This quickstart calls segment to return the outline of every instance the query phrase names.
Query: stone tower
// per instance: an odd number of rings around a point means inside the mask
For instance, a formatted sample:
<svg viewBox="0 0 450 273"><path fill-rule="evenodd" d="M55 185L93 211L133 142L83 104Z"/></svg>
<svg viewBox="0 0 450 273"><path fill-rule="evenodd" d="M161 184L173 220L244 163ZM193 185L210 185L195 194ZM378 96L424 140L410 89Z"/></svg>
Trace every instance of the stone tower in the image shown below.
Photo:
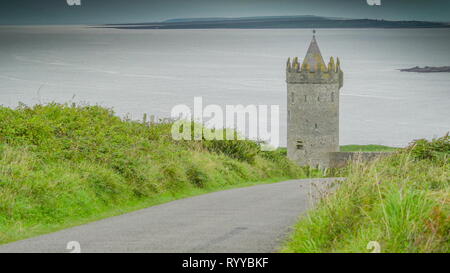
<svg viewBox="0 0 450 273"><path fill-rule="evenodd" d="M287 143L288 157L300 165L324 168L330 167L330 152L339 152L339 95L340 89L343 85L343 73L340 67L339 57L335 63L332 56L327 66L324 61L317 43L315 35L314 35L302 64L296 56L292 61L288 58L286 75L287 87L287 107L288 111L287 118L288 131L287 134Z"/></svg>

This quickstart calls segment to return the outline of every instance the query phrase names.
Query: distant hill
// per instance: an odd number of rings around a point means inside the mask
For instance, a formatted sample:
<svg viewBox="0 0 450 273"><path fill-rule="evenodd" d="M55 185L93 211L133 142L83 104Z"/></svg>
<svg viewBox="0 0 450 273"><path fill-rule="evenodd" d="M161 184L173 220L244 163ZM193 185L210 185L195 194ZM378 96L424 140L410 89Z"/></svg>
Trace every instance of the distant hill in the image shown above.
<svg viewBox="0 0 450 273"><path fill-rule="evenodd" d="M396 21L369 19L356 19L336 18L324 17L309 15L304 15L300 16L271 16L251 17L229 18L183 18L171 19L160 22L125 24L103 25L103 27L125 29L205 29L224 28L247 29L282 28L450 28L450 23L417 21Z"/></svg>

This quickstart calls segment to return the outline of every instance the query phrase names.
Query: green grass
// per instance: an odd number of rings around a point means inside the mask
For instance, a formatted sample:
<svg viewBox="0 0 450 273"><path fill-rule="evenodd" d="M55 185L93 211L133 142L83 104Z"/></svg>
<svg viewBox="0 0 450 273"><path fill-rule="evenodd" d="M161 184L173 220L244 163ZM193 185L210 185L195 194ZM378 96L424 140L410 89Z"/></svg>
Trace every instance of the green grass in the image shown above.
<svg viewBox="0 0 450 273"><path fill-rule="evenodd" d="M171 136L171 124L148 124L121 119L115 116L112 111L98 106L83 106L50 104L31 107L22 105L16 109L0 107L0 244L36 235L184 197L229 188L310 176L320 176L320 172L299 167L287 160L282 151L264 152L252 141L174 141Z"/></svg>
<svg viewBox="0 0 450 273"><path fill-rule="evenodd" d="M318 206L298 222L291 236L284 246L283 252L369 252L366 247L370 241L377 241L381 246L381 252L449 252L450 247L450 140L448 136L431 141L421 140L415 142L408 148L393 154L392 156L369 163L355 162L341 173L347 177L346 181L341 182L334 193L323 194Z"/></svg>
<svg viewBox="0 0 450 273"><path fill-rule="evenodd" d="M392 147L380 145L343 145L345 146L340 146L340 151L343 152L391 152L399 150L399 148ZM285 155L287 152L287 150L284 146L283 148L279 148L279 151L284 153Z"/></svg>
<svg viewBox="0 0 450 273"><path fill-rule="evenodd" d="M399 148L390 147L381 145L345 145L340 147L341 152L390 152L398 150Z"/></svg>

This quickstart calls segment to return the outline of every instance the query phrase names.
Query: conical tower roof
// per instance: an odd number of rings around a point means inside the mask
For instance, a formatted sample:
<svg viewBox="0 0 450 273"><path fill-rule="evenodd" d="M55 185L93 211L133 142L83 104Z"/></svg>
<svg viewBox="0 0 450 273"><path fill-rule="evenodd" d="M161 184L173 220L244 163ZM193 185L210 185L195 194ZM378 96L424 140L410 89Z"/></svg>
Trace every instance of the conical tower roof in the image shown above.
<svg viewBox="0 0 450 273"><path fill-rule="evenodd" d="M325 68L325 63L318 45L315 35L313 35L313 38L310 44L306 55L304 59L304 63L309 65L311 69L311 71L316 71L317 64L319 67L323 65Z"/></svg>

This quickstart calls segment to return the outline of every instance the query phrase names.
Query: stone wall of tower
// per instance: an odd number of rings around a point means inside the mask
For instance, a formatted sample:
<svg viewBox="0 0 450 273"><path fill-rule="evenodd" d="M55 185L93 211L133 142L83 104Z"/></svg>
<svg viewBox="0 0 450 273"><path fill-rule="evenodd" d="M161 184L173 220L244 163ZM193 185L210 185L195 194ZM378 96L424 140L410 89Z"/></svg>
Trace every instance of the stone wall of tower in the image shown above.
<svg viewBox="0 0 450 273"><path fill-rule="evenodd" d="M327 68L323 67L318 67L311 69L306 65L300 66L296 57L292 64L289 59L287 66L287 105L288 113L287 118L288 130L287 134L288 136L287 143L288 157L303 166L310 166L324 168L330 167L330 152L339 152L339 101L340 89L343 84L343 73L340 69L339 64L335 65L332 58Z"/></svg>

